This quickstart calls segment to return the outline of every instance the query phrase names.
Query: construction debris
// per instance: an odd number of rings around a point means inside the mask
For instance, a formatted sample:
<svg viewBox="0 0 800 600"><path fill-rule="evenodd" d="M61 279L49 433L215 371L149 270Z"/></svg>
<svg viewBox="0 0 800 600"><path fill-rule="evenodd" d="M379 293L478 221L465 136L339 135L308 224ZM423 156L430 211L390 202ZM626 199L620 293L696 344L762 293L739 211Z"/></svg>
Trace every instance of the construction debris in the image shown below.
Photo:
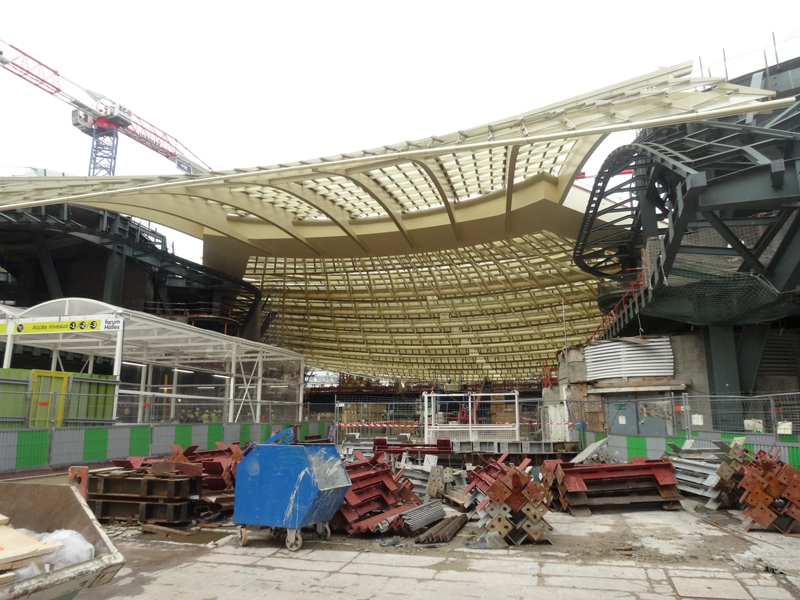
<svg viewBox="0 0 800 600"><path fill-rule="evenodd" d="M660 503L666 509L680 509L679 501L683 499L677 486L678 481L674 474L675 466L668 460L650 460L643 457L633 457L631 463L615 464L578 464L554 460L544 461L541 471L543 482L553 496L552 506L581 516L591 514L591 507L648 503Z"/></svg>
<svg viewBox="0 0 800 600"><path fill-rule="evenodd" d="M731 477L737 481L740 489L745 490L740 499L747 506L742 513L748 519L744 530L749 532L755 523L765 530L773 527L785 535L790 535L800 517L800 471L778 459L781 450L773 445L769 453L762 450L755 453L740 445L732 445L728 454L732 461L729 467L737 473Z"/></svg>
<svg viewBox="0 0 800 600"><path fill-rule="evenodd" d="M409 509L422 504L421 500L413 491L413 487L410 481L402 476L402 471L395 475L389 464L385 462L383 453L377 454L368 459L360 451L355 451L353 455L357 462L347 463L345 467L352 483L331 523L333 529L344 530L351 534L380 531L403 531L404 522L400 515Z"/></svg>
<svg viewBox="0 0 800 600"><path fill-rule="evenodd" d="M98 519L132 520L141 522L182 523L198 518L209 519L233 510L236 466L243 456L238 443L227 445L218 441L215 449L198 451L196 445L184 449L179 445L171 445L172 455L166 457L150 456L135 456L113 461L118 469L93 471L89 473L87 501Z"/></svg>
<svg viewBox="0 0 800 600"><path fill-rule="evenodd" d="M151 473L156 474L178 472L193 475L202 475L202 486L204 491L217 491L232 490L234 486L236 466L242 459L242 451L237 442L229 446L221 442L216 442L216 449L199 450L197 445L188 446L185 450L179 445L170 445L173 455L166 457L130 457L124 460L113 460L115 466L125 469L149 468Z"/></svg>
<svg viewBox="0 0 800 600"><path fill-rule="evenodd" d="M533 478L527 471L529 460L525 460L518 467L505 465L501 462L508 456L503 454L497 461L490 459L482 466L471 471L468 476L471 482L464 492L471 496L467 507L474 507L480 519L478 523L489 531L497 531L509 544L520 545L530 537L533 541L539 541L551 528L544 518L548 510L548 493L544 486Z"/></svg>
<svg viewBox="0 0 800 600"><path fill-rule="evenodd" d="M0 530L0 572L21 568L34 562L42 556L50 553L61 547L62 543L55 540L41 541L34 535L18 531L9 525L1 525Z"/></svg>

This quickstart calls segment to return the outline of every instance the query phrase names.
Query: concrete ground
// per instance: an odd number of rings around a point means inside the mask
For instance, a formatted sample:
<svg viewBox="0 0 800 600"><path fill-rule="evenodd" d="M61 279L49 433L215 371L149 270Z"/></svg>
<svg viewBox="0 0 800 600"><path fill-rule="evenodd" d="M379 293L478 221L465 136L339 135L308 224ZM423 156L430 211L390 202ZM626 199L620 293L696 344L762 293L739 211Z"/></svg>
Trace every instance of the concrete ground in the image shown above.
<svg viewBox="0 0 800 600"><path fill-rule="evenodd" d="M244 600L408 599L422 600L558 598L569 599L654 599L658 598L783 599L800 598L800 537L787 537L775 532L744 532L737 512L722 511L706 515L724 528L716 527L698 518L697 504L686 500L683 511L615 511L577 518L561 513L546 516L552 526L551 545L539 544L499 550L478 550L470 548L481 532L473 524L464 528L448 545L416 546L407 538L399 545L383 549L378 542L388 536L353 538L339 534L326 543L307 534L301 551L289 553L281 541L251 534L247 547L241 548L233 536L219 540L214 547L127 539L117 543L128 563L110 584L80 594L82 600L137 598L157 600Z"/></svg>

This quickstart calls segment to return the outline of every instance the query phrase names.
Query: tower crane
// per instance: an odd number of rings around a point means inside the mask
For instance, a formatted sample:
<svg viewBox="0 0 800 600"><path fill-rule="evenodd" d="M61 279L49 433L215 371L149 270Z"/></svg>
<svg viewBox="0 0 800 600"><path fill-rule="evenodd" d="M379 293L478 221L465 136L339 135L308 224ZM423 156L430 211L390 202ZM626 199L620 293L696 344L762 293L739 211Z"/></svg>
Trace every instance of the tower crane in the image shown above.
<svg viewBox="0 0 800 600"><path fill-rule="evenodd" d="M170 160L181 170L187 173L204 173L212 169L175 138L133 113L129 108L104 96L80 86L15 46L0 40L0 66L73 107L72 122L79 130L92 137L92 148L88 175L114 175L116 165L118 134L122 134L140 143Z"/></svg>

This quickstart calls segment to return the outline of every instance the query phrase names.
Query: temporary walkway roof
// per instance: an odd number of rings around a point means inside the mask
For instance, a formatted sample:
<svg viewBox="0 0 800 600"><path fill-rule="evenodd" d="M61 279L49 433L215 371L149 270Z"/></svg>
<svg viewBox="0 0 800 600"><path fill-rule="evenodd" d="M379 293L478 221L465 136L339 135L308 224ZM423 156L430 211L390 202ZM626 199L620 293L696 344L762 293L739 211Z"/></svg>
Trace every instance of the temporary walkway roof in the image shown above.
<svg viewBox="0 0 800 600"><path fill-rule="evenodd" d="M8 316L0 326L0 341L7 342L10 334L13 343L48 349L115 359L118 333L123 328L122 357L127 361L221 373L229 373L231 361L276 360L302 360L303 356L294 352L202 329L178 322L84 298L65 298L46 302Z"/></svg>
<svg viewBox="0 0 800 600"><path fill-rule="evenodd" d="M570 257L582 214L565 204L575 178L590 153L607 133L779 108L794 100L767 101L772 92L732 85L719 78L690 78L691 63L684 63L511 118L458 132L310 161L197 175L85 178L0 178L0 210L66 202L111 209L158 222L204 239L204 263L261 284L268 297L269 341L306 353L313 366L373 376L437 379L526 377L538 371L565 342L584 340L598 325L594 279L576 268Z"/></svg>

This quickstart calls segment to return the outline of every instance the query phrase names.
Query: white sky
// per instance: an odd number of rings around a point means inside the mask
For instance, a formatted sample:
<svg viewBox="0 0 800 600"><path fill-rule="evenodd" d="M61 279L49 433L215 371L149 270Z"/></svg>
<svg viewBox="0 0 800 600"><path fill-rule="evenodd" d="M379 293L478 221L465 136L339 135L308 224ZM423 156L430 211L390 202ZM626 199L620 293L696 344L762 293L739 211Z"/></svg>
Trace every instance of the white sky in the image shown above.
<svg viewBox="0 0 800 600"><path fill-rule="evenodd" d="M734 70L736 56L765 46L773 63L772 35L793 41L778 48L780 59L796 56L799 31L785 28L782 19L798 14L797 1L772 1L762 16L738 2L506 2L502 1L302 2L153 2L84 4L28 1L3 3L0 36L84 87L103 93L180 140L214 169L261 166L340 153L450 132L510 116L666 66L701 56L714 75L723 75L722 48L726 49L730 71L745 72L764 65L761 51L747 55L752 65ZM90 138L71 126L70 107L6 71L0 69L0 166L34 166L83 176L88 168ZM122 136L118 153L117 175L177 173L169 161ZM604 156L596 156L586 170L592 175Z"/></svg>

